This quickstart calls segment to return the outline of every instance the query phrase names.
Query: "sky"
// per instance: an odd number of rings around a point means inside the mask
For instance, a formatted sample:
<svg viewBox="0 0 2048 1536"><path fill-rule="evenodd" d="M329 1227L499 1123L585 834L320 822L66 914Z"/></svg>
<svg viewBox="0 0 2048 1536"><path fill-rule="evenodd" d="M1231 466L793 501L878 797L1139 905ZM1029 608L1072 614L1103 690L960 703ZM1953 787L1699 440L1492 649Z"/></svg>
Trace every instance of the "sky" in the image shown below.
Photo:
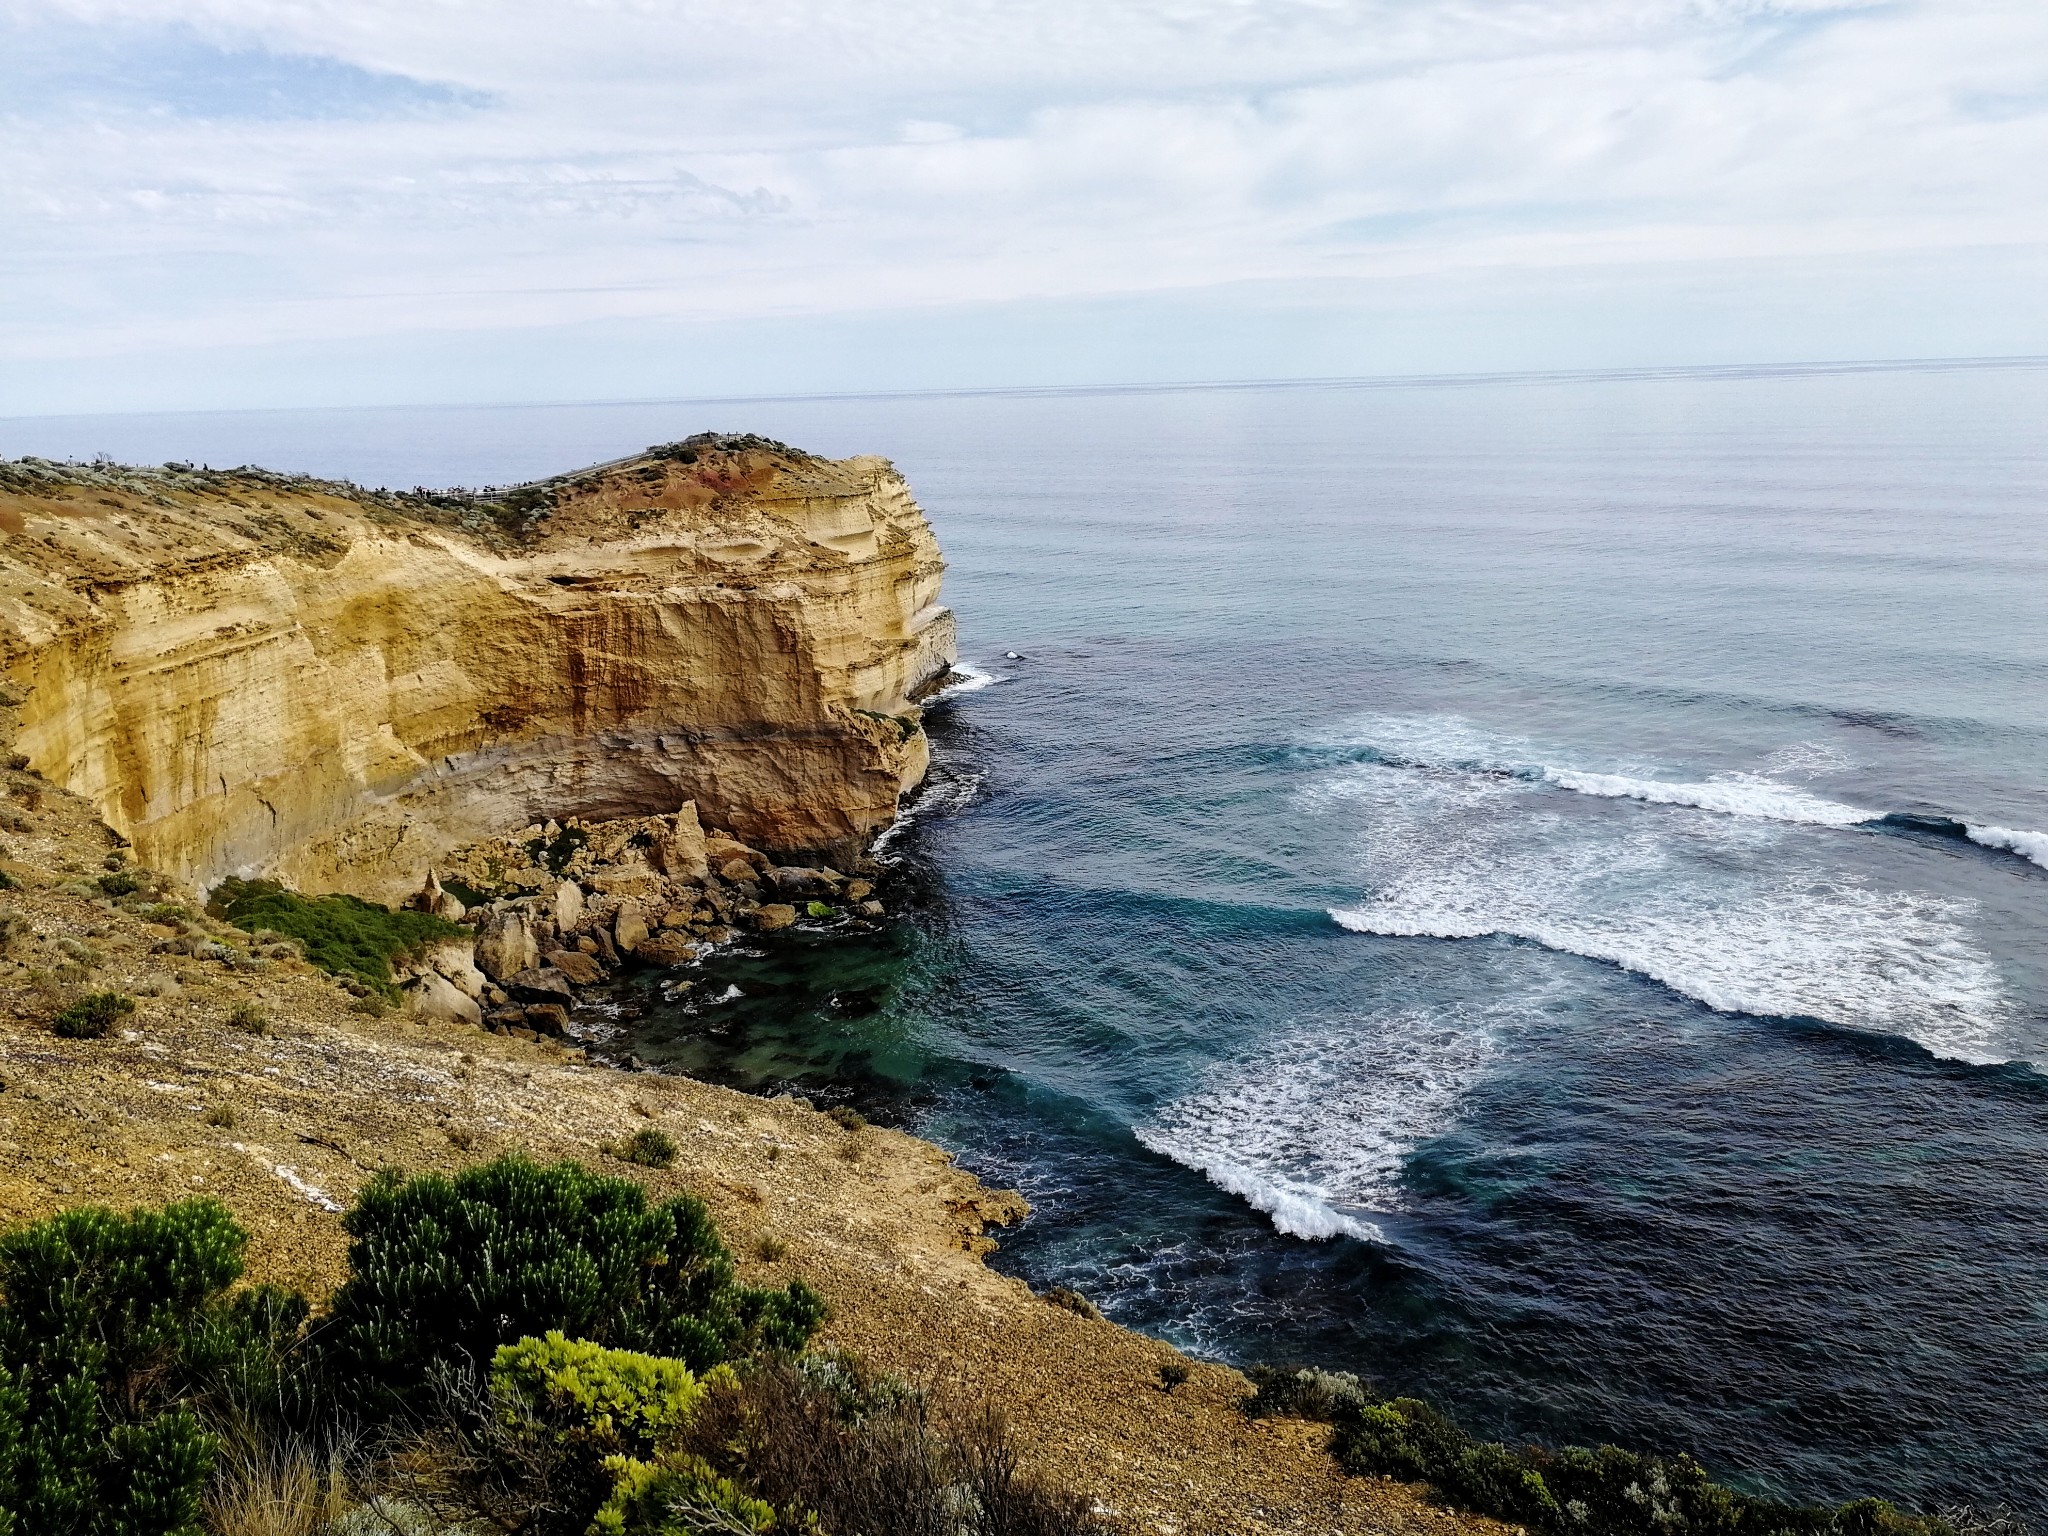
<svg viewBox="0 0 2048 1536"><path fill-rule="evenodd" d="M615 399L2048 353L2048 0L489 0L0 0L0 415L278 406Z"/></svg>

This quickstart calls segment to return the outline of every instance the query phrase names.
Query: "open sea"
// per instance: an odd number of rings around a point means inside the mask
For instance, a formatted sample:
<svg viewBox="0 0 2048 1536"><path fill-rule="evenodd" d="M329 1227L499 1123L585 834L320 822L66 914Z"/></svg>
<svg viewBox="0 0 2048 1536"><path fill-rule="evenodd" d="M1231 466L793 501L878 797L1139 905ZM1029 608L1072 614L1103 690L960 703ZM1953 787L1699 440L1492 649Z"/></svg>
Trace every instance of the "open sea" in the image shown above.
<svg viewBox="0 0 2048 1536"><path fill-rule="evenodd" d="M396 485L509 483L709 429L759 432L828 454L885 453L905 471L940 534L972 682L930 711L939 770L886 848L914 900L891 932L859 942L810 937L717 961L694 1006L631 988L633 1043L649 1060L745 1086L850 1103L937 1140L1036 1208L994 1261L1038 1286L1072 1285L1116 1320L1222 1360L1321 1363L1433 1400L1487 1435L1688 1451L1743 1487L1829 1501L1874 1492L1927 1508L1962 1501L2048 1515L2048 366L1742 371L1154 391L0 421L0 453L261 464Z"/></svg>

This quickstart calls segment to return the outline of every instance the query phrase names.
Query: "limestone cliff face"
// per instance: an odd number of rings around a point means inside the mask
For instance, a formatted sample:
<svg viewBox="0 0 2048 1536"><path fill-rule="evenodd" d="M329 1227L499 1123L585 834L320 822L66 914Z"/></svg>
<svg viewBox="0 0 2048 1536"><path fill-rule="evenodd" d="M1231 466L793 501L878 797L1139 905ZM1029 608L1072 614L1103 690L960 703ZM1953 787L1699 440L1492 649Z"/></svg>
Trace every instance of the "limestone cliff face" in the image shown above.
<svg viewBox="0 0 2048 1536"><path fill-rule="evenodd" d="M914 699L952 660L952 616L937 601L943 565L934 538L902 479L881 459L825 461L750 439L689 443L499 497L397 497L259 473L0 464L0 661L20 698L19 748L37 772L89 799L147 863L201 885L228 873L273 873L301 886L389 898L414 887L445 848L548 817L608 818L668 811L693 798L706 819L769 849L843 854L887 822L927 764Z"/></svg>

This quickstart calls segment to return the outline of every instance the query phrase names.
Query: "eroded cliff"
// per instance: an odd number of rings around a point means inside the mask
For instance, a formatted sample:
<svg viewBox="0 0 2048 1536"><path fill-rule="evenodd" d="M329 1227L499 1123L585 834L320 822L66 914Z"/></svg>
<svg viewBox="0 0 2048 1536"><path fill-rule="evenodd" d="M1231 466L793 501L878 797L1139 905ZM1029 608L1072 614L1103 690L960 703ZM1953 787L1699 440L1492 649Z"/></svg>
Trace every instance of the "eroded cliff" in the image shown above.
<svg viewBox="0 0 2048 1536"><path fill-rule="evenodd" d="M19 698L18 749L35 772L87 798L148 864L199 886L234 872L387 899L412 890L447 848L546 817L615 817L672 811L684 801L763 848L843 856L887 822L927 764L915 700L952 660L952 617L937 601L943 565L931 531L900 476L882 459L823 460L756 439L702 438L506 493L398 496L262 472L19 463L0 466L0 660Z"/></svg>

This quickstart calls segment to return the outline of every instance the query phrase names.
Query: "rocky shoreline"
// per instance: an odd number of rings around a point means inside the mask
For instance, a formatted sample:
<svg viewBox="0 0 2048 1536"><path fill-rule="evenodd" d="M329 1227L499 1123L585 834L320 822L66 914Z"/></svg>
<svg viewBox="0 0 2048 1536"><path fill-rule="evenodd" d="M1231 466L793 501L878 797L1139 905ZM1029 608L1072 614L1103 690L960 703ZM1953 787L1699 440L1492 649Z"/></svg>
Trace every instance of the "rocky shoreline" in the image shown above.
<svg viewBox="0 0 2048 1536"><path fill-rule="evenodd" d="M846 873L826 864L783 864L720 828L704 828L692 801L671 815L540 824L450 853L429 875L408 906L472 930L474 937L429 946L401 965L398 977L410 1014L529 1039L572 1037L572 1009L587 990L603 987L631 966L674 967L696 963L747 934L774 934L807 919L864 929L888 916L876 890L880 868L864 855L860 872Z"/></svg>

